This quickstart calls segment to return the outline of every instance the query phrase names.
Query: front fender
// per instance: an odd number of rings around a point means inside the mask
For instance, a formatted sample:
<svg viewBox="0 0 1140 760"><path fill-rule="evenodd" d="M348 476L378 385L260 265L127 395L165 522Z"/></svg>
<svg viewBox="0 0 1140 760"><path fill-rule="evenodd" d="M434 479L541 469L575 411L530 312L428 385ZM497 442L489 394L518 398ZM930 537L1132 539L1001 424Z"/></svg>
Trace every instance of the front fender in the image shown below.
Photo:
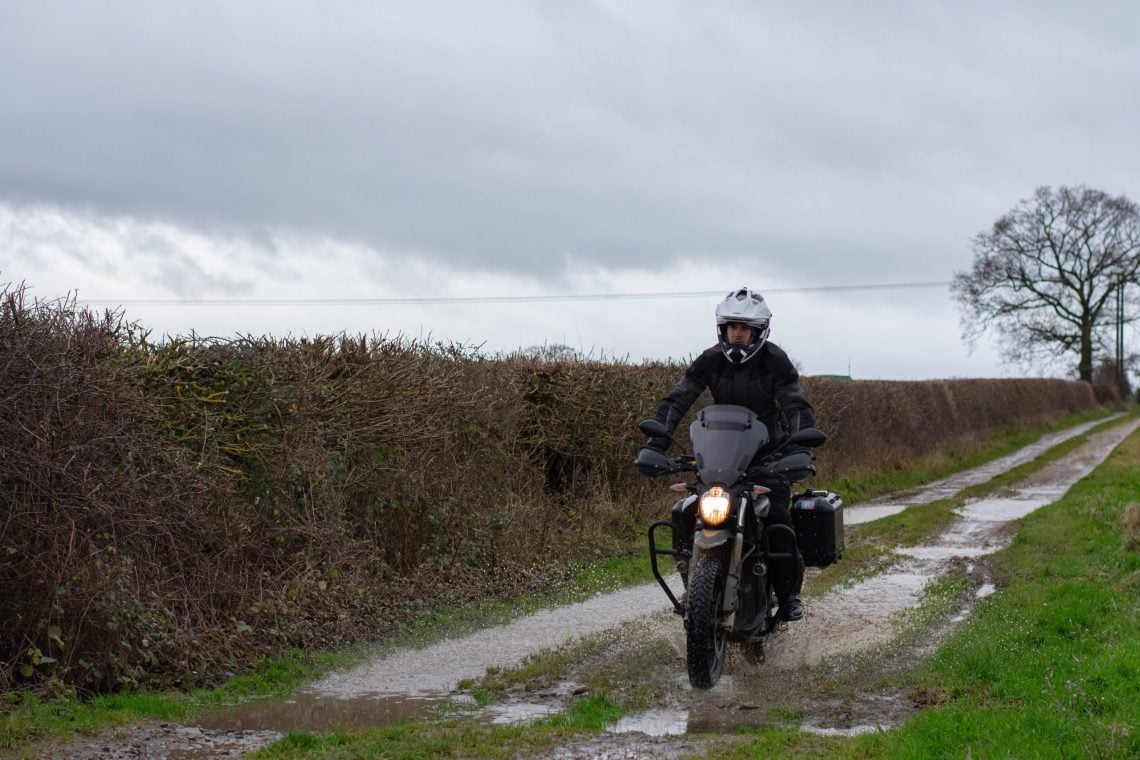
<svg viewBox="0 0 1140 760"><path fill-rule="evenodd" d="M732 539L732 532L727 529L704 529L694 534L694 545L704 550L710 550L725 544Z"/></svg>

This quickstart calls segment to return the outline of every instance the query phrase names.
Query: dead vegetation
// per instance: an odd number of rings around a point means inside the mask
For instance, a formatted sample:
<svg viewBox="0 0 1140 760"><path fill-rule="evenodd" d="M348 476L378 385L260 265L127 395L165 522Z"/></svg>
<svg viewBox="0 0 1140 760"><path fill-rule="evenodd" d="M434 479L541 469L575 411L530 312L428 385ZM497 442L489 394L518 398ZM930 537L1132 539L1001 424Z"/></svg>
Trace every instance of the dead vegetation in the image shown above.
<svg viewBox="0 0 1140 760"><path fill-rule="evenodd" d="M613 551L660 510L658 488L634 475L629 463L641 439L635 427L680 375L680 365L540 360L518 356L488 357L470 349L376 336L213 340L183 337L155 345L120 313L92 314L67 301L28 302L21 287L0 291L0 690L50 683L98 692L127 686L204 683L290 647L328 647L382 635L423 607L539 587L564 573L567 559ZM912 457L964 446L996 428L1029 424L1095 405L1090 385L1053 380L962 380L915 383L807 379L807 390L831 439L819 457L827 476L902 468Z"/></svg>
<svg viewBox="0 0 1140 760"><path fill-rule="evenodd" d="M1140 504L1131 504L1124 510L1121 520L1123 528L1124 540L1124 547L1130 551L1140 551Z"/></svg>

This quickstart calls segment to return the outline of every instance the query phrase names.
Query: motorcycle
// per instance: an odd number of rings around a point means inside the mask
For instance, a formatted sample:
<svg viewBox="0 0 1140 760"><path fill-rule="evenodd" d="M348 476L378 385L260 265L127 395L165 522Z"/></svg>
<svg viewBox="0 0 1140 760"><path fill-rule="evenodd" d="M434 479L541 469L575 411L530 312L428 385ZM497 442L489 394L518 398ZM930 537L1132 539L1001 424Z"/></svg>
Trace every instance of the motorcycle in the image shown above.
<svg viewBox="0 0 1140 760"><path fill-rule="evenodd" d="M759 483L782 477L790 483L805 479L815 473L810 450L823 444L827 437L815 427L798 430L754 462L755 455L771 442L769 430L749 408L732 405L710 405L698 412L689 430L694 453L675 457L644 447L633 464L640 474L655 477L681 472L697 473L694 482L673 484L670 489L686 495L673 506L673 521L658 520L649 527L649 548L653 574L671 602L676 613L685 619L687 672L693 688L710 689L722 675L728 642L740 644L749 661L763 660L763 639L778 626L780 614L768 566L772 559L796 560L796 554L770 551L768 538L781 530L796 538L796 531L782 523L764 527L761 521L770 510L769 489ZM687 590L679 601L658 568L658 556L672 556ZM829 560L834 561L842 552L842 515L833 508L825 520L837 519L839 546L832 530ZM660 421L646 419L638 428L649 437L665 438L675 445ZM693 524L691 549L678 533L678 525ZM803 495L826 506L825 492L806 491ZM657 532L668 529L672 535L667 548L657 542Z"/></svg>

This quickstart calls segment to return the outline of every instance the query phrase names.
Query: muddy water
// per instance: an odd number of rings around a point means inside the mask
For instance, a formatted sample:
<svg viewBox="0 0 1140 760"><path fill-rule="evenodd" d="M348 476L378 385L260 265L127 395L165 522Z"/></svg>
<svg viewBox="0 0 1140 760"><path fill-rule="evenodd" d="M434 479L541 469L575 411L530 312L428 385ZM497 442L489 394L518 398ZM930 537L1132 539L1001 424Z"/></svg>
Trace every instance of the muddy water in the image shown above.
<svg viewBox="0 0 1140 760"><path fill-rule="evenodd" d="M846 525L855 525L880 519L903 511L909 507L926 504L952 497L965 488L984 483L1011 469L1034 459L1060 443L1083 434L1092 428L1123 415L1118 414L1045 435L1033 443L1006 456L986 463L978 467L963 471L911 491L891 494L844 510L844 521Z"/></svg>

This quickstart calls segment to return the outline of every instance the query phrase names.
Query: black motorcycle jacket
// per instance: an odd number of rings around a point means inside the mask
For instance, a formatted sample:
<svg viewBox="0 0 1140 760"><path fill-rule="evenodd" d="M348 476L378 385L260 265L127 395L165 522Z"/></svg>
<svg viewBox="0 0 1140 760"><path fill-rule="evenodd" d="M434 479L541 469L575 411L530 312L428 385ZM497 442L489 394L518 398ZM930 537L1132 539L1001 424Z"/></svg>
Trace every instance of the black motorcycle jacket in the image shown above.
<svg viewBox="0 0 1140 760"><path fill-rule="evenodd" d="M798 372L784 351L772 342L766 342L758 353L744 364L731 363L719 346L713 346L698 356L687 369L682 379L659 404L655 418L664 425L671 436L684 415L706 388L710 391L714 403L739 405L752 410L769 429L772 442L777 443L800 429L815 426L814 412L803 391ZM663 439L651 439L649 444L664 450L668 442Z"/></svg>

